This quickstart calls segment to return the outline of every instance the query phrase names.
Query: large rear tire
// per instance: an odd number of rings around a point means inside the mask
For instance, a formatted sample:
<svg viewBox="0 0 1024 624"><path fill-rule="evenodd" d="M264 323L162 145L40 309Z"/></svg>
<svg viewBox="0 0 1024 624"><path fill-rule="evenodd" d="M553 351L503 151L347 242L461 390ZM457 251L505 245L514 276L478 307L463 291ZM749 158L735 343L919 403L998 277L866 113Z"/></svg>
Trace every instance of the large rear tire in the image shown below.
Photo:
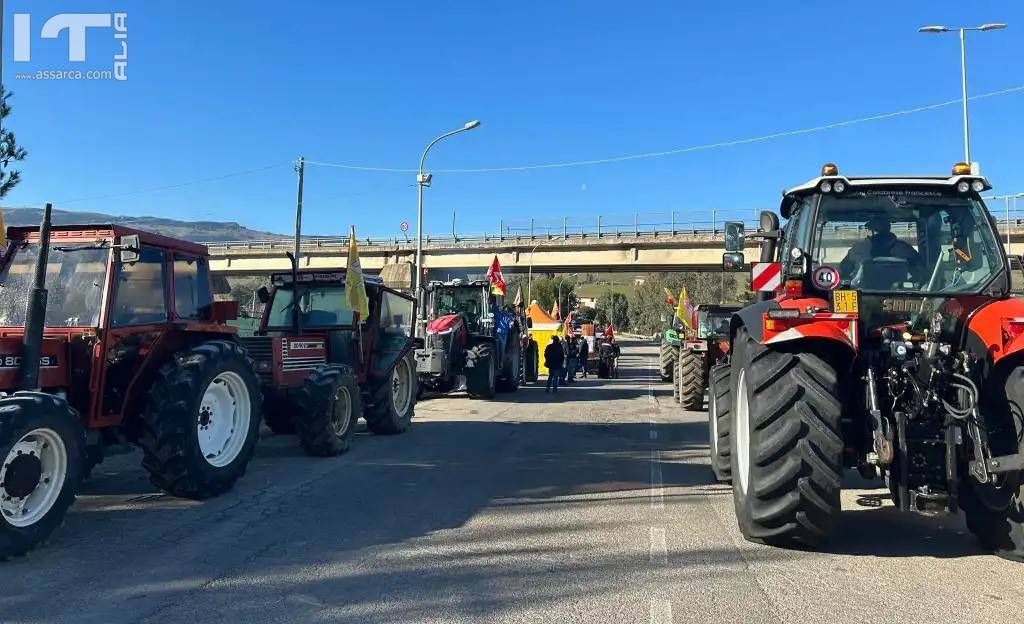
<svg viewBox="0 0 1024 624"><path fill-rule="evenodd" d="M373 405L364 415L369 431L379 435L394 435L403 433L408 429L415 414L417 387L416 365L412 353L398 360L388 380L380 385L373 394Z"/></svg>
<svg viewBox="0 0 1024 624"><path fill-rule="evenodd" d="M501 379L497 383L497 390L504 392L514 392L518 390L519 386L522 361L522 348L519 336L518 334L513 334L508 337L507 347L508 351L503 360Z"/></svg>
<svg viewBox="0 0 1024 624"><path fill-rule="evenodd" d="M295 424L300 443L306 453L313 456L328 457L340 455L349 450L357 420L362 414L362 405L359 385L351 369L342 365L321 366L306 379L303 388L296 398Z"/></svg>
<svg viewBox="0 0 1024 624"><path fill-rule="evenodd" d="M730 384L730 363L716 365L710 372L709 405L708 413L709 427L709 450L711 466L717 480L721 482L727 482L731 480L731 469L730 436L732 399Z"/></svg>
<svg viewBox="0 0 1024 624"><path fill-rule="evenodd" d="M704 398L707 382L704 353L687 349L679 352L676 370L677 377L674 383L678 387L679 401L684 409L694 411L702 410L704 403Z"/></svg>
<svg viewBox="0 0 1024 624"><path fill-rule="evenodd" d="M468 350L466 358L466 367L465 371L467 386L467 392L472 399L490 399L494 397L496 385L496 366L494 349L492 344L486 342L475 345Z"/></svg>
<svg viewBox="0 0 1024 624"><path fill-rule="evenodd" d="M163 366L150 390L148 403L140 418L141 431L137 441L144 453L142 465L149 472L152 483L172 495L195 499L206 499L228 491L244 473L255 452L261 416L261 399L258 379L243 348L232 341L214 340L177 354Z"/></svg>
<svg viewBox="0 0 1024 624"><path fill-rule="evenodd" d="M662 382L668 382L672 381L677 357L678 357L678 346L672 345L663 341L660 346L659 355L659 371Z"/></svg>
<svg viewBox="0 0 1024 624"><path fill-rule="evenodd" d="M961 489L961 505L964 510L968 528L984 546L1003 558L1024 562L1024 474L1017 472L1000 475L998 481L985 484L978 483L972 476L966 476ZM1000 380L1003 391L984 392L982 407L994 456L1024 453L1024 366L1020 366L1008 372L1005 380Z"/></svg>
<svg viewBox="0 0 1024 624"><path fill-rule="evenodd" d="M737 335L731 373L733 401L730 435L734 504L741 533L750 541L788 547L817 546L830 535L839 516L842 466L841 405L838 399L838 375L829 363L814 354L779 352L755 343L742 328Z"/></svg>
<svg viewBox="0 0 1024 624"><path fill-rule="evenodd" d="M40 392L19 392L0 399L0 469L0 560L23 555L44 542L61 524L69 508L75 500L85 461L86 434L75 411L61 398Z"/></svg>
<svg viewBox="0 0 1024 624"><path fill-rule="evenodd" d="M531 383L536 382L539 378L539 351L537 342L531 339L528 343L524 357L524 381Z"/></svg>

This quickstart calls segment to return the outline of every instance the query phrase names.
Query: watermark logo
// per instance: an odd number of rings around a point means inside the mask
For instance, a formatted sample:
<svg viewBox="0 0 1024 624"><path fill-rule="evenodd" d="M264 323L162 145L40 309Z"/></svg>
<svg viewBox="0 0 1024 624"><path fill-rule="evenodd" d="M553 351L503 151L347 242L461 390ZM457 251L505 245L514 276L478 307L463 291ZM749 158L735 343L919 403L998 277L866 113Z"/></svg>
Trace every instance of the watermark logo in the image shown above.
<svg viewBox="0 0 1024 624"><path fill-rule="evenodd" d="M128 46L127 13L64 13L50 17L43 23L38 35L39 39L57 40L65 30L67 34L67 60L71 63L87 63L87 37L92 29L113 30L114 49L111 69L80 69L58 68L37 69L30 72L16 73L16 78L44 80L127 80ZM32 14L17 12L14 16L14 62L31 63L34 37Z"/></svg>

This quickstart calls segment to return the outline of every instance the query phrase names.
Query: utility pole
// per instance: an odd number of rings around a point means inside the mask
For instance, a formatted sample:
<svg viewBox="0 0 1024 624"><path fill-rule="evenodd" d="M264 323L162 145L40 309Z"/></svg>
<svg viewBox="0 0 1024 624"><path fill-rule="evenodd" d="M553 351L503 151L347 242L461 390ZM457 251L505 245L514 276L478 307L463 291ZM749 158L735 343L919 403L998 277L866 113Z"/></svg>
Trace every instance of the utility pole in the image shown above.
<svg viewBox="0 0 1024 624"><path fill-rule="evenodd" d="M299 264L301 238L302 216L303 190L304 182L304 157L300 157L298 162L295 166L295 170L298 174L297 199L295 221L294 257L297 269Z"/></svg>

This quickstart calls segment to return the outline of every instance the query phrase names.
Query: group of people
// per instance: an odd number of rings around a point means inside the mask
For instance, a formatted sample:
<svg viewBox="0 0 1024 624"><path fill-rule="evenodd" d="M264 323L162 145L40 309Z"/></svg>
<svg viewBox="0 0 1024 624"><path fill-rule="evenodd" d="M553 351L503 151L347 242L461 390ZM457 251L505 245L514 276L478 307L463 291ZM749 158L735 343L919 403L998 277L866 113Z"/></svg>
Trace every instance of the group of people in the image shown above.
<svg viewBox="0 0 1024 624"><path fill-rule="evenodd" d="M589 354L589 343L581 336L577 334L571 334L562 340L556 335L552 337L544 352L545 364L549 371L545 392L557 393L560 384L572 384L578 372L582 371L582 377L587 378L587 362Z"/></svg>

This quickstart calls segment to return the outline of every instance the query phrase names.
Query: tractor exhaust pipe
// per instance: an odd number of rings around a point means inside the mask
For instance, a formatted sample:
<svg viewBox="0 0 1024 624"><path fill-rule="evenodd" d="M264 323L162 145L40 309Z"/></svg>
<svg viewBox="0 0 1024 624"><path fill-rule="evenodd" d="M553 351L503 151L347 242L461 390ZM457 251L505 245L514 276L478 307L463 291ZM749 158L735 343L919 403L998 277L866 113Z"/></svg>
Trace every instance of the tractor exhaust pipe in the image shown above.
<svg viewBox="0 0 1024 624"><path fill-rule="evenodd" d="M48 261L50 236L52 204L47 203L44 208L42 221L40 227L40 245L35 270L34 279L27 306L25 327L22 344L22 355L19 368L19 380L18 387L22 390L39 390L39 371L48 295L45 285L45 280Z"/></svg>

